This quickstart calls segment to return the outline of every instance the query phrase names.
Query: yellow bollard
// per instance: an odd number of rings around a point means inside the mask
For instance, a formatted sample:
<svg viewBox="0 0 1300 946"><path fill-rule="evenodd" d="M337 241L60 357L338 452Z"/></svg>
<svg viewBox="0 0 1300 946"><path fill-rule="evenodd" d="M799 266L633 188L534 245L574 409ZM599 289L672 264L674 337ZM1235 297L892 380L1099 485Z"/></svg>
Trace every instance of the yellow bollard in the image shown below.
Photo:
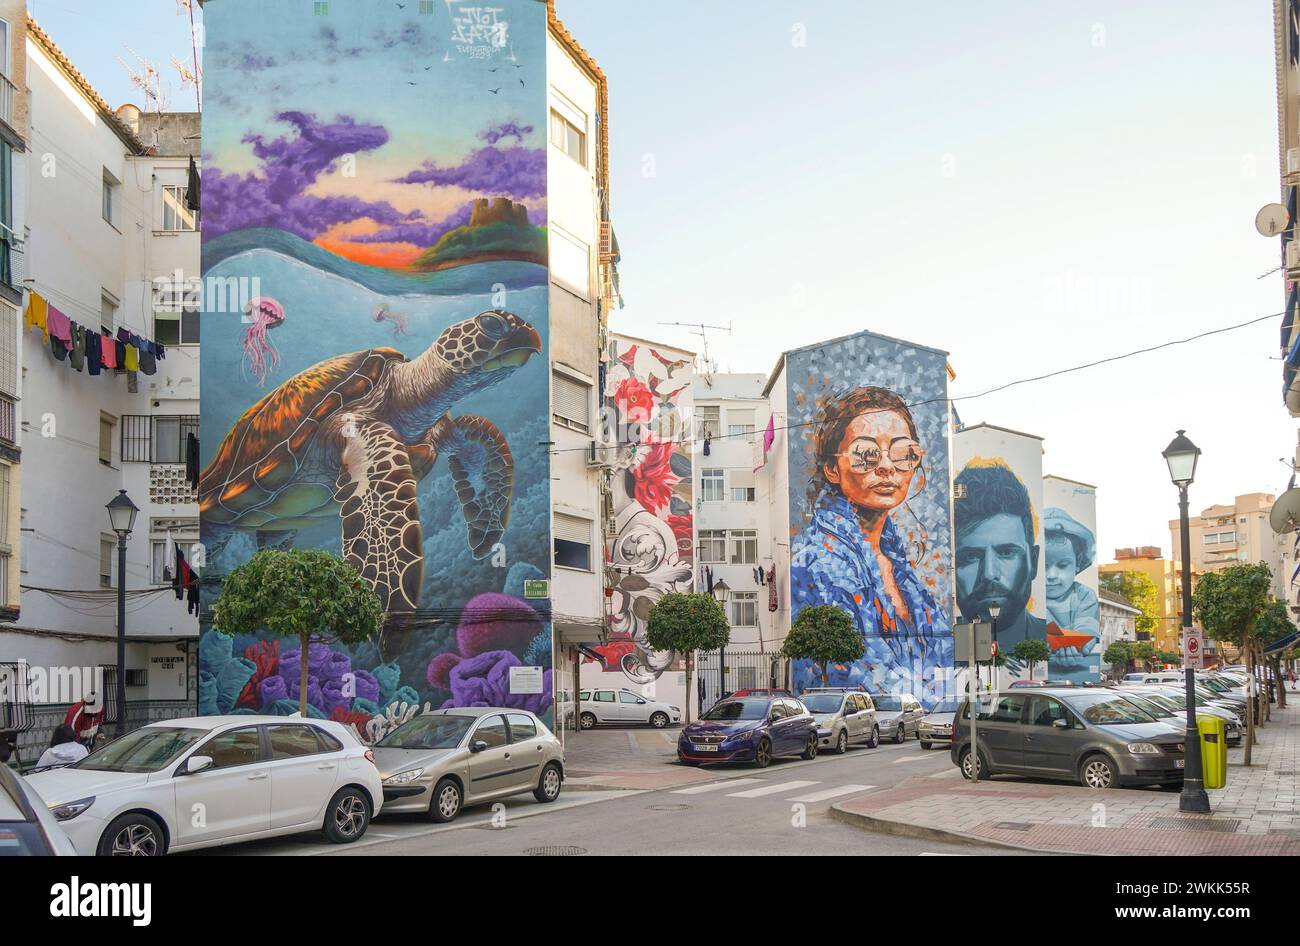
<svg viewBox="0 0 1300 946"><path fill-rule="evenodd" d="M1197 715L1197 727L1199 731L1203 774L1203 784L1206 789L1217 789L1226 786L1227 767L1225 723L1222 718L1204 715Z"/></svg>

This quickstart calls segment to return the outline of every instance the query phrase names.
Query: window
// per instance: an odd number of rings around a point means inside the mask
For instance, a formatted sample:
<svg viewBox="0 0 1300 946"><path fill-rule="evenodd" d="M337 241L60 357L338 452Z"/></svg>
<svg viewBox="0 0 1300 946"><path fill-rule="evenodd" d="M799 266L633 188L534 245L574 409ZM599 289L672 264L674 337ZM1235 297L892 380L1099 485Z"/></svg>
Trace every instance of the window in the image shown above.
<svg viewBox="0 0 1300 946"><path fill-rule="evenodd" d="M101 411L100 416L99 439L99 463L108 466L112 466L112 451L117 418L110 414Z"/></svg>
<svg viewBox="0 0 1300 946"><path fill-rule="evenodd" d="M216 735L197 749L195 754L210 756L213 760L213 769L258 763L261 759L260 736L257 727L245 727Z"/></svg>
<svg viewBox="0 0 1300 946"><path fill-rule="evenodd" d="M731 549L730 554L730 564L755 564L757 560L757 539L755 530L732 530L730 534Z"/></svg>
<svg viewBox="0 0 1300 946"><path fill-rule="evenodd" d="M641 701L641 697L627 691L619 691L619 701L624 704L637 704Z"/></svg>
<svg viewBox="0 0 1300 946"><path fill-rule="evenodd" d="M611 703L615 702L615 696L613 691L596 691L594 702Z"/></svg>
<svg viewBox="0 0 1300 946"><path fill-rule="evenodd" d="M579 110L565 105L563 111L553 106L550 113L550 142L583 167L587 167L586 156L586 120Z"/></svg>
<svg viewBox="0 0 1300 946"><path fill-rule="evenodd" d="M103 328L108 329L110 333L115 331L116 325L116 316L119 306L119 299L104 289L101 293L101 324Z"/></svg>
<svg viewBox="0 0 1300 946"><path fill-rule="evenodd" d="M0 464L0 549L9 549L8 529L10 488L11 483L10 474L10 466L6 464ZM4 603L6 591L4 584L0 582L0 603Z"/></svg>
<svg viewBox="0 0 1300 946"><path fill-rule="evenodd" d="M726 535L725 530L700 530L699 534L700 548L700 561L704 564L721 564L726 562Z"/></svg>
<svg viewBox="0 0 1300 946"><path fill-rule="evenodd" d="M557 371L553 371L552 411L555 422L563 426L586 433L590 431L590 385Z"/></svg>
<svg viewBox="0 0 1300 946"><path fill-rule="evenodd" d="M1020 722L1021 712L1026 699L1024 695L1009 695L998 698L995 703L984 698L979 699L978 721Z"/></svg>
<svg viewBox="0 0 1300 946"><path fill-rule="evenodd" d="M557 566L587 571L591 571L591 541L592 521L560 513L554 513L553 520L554 560Z"/></svg>
<svg viewBox="0 0 1300 946"><path fill-rule="evenodd" d="M549 248L549 260L551 277L558 283L585 298L589 296L590 284L590 245L556 225L552 224L549 228L550 235Z"/></svg>
<svg viewBox="0 0 1300 946"><path fill-rule="evenodd" d="M116 228L118 221L117 217L118 213L119 193L120 181L106 168L102 169L102 216L105 221Z"/></svg>
<svg viewBox="0 0 1300 946"><path fill-rule="evenodd" d="M751 409L740 409L738 410L729 410L727 414L728 426L727 432L729 437L742 440L755 431L755 411Z"/></svg>
<svg viewBox="0 0 1300 946"><path fill-rule="evenodd" d="M532 717L517 713L507 715L511 733L511 742L516 743L538 737L537 727Z"/></svg>
<svg viewBox="0 0 1300 946"><path fill-rule="evenodd" d="M494 748L507 745L508 741L506 725L504 717L499 715L493 715L482 720L475 731L471 741L481 741L487 743L488 748Z"/></svg>
<svg viewBox="0 0 1300 946"><path fill-rule="evenodd" d="M312 727L313 732L318 741L322 752L338 752L343 750L343 745L333 736L319 729Z"/></svg>
<svg viewBox="0 0 1300 946"><path fill-rule="evenodd" d="M19 335L17 327L18 323L18 310L7 303L0 302L0 394L13 398L18 398L18 381L16 340Z"/></svg>
<svg viewBox="0 0 1300 946"><path fill-rule="evenodd" d="M701 473L701 500L705 502L722 502L725 498L725 482L723 469L717 468L704 468Z"/></svg>
<svg viewBox="0 0 1300 946"><path fill-rule="evenodd" d="M151 558L150 579L153 584L166 584L170 582L165 576L165 570L170 567L174 567L174 554L169 561L167 553L167 538L170 533L173 544L181 549L186 555L187 559L193 559L191 549L199 540L200 534L198 518L153 518L150 524L150 538Z"/></svg>
<svg viewBox="0 0 1300 946"><path fill-rule="evenodd" d="M755 502L755 473L750 470L733 470L730 479L730 497L733 502Z"/></svg>
<svg viewBox="0 0 1300 946"><path fill-rule="evenodd" d="M116 544L116 537L101 533L100 544L100 583L102 587L113 587L113 561Z"/></svg>
<svg viewBox="0 0 1300 946"><path fill-rule="evenodd" d="M736 627L756 627L758 623L758 597L757 592L733 592L731 597L732 611L732 625Z"/></svg>
<svg viewBox="0 0 1300 946"><path fill-rule="evenodd" d="M186 206L187 192L187 187L182 185L164 185L162 189L163 203L163 212L162 231L194 231L196 227L195 213Z"/></svg>
<svg viewBox="0 0 1300 946"><path fill-rule="evenodd" d="M9 76L9 48L10 44L9 35L9 25L6 20L0 19L0 75Z"/></svg>
<svg viewBox="0 0 1300 946"><path fill-rule="evenodd" d="M152 417L152 443L151 462L180 464L185 462L185 448L188 436L191 432L197 437L199 433L199 417L195 415L172 415Z"/></svg>
<svg viewBox="0 0 1300 946"><path fill-rule="evenodd" d="M316 737L314 727L299 725L273 725L268 727L272 759L280 759L319 754L321 750L320 745Z"/></svg>
<svg viewBox="0 0 1300 946"><path fill-rule="evenodd" d="M716 405L696 406L697 437L703 438L707 435L717 436L721 429L720 422L720 407Z"/></svg>
<svg viewBox="0 0 1300 946"><path fill-rule="evenodd" d="M1037 726L1052 726L1056 720L1061 719L1068 721L1069 717L1063 705L1059 701L1049 697L1040 695L1030 696L1028 717L1031 724Z"/></svg>
<svg viewBox="0 0 1300 946"><path fill-rule="evenodd" d="M154 280L153 290L154 330L156 340L168 346L199 344L200 339L200 308L201 290L193 287L175 287L170 279L160 278Z"/></svg>

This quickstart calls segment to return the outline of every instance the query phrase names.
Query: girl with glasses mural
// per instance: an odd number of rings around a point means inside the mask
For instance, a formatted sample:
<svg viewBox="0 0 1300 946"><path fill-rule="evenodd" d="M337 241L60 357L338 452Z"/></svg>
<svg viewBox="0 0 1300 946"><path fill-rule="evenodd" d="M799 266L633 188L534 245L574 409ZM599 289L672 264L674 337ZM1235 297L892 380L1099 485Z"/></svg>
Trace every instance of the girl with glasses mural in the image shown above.
<svg viewBox="0 0 1300 946"><path fill-rule="evenodd" d="M907 403L896 393L883 387L861 386L839 396L818 399L821 407L810 430L815 462L808 489L810 519L792 541L791 585L792 615L806 605L830 604L849 612L865 639L866 655L851 665L831 665L826 680L810 661L797 661L793 670L796 692L815 686L863 686L872 693L913 693L927 705L942 697L952 666L952 631L945 593L938 591L934 575L945 570L937 545L926 553L930 531L908 504L926 491L926 449ZM937 498L946 507L946 495Z"/></svg>

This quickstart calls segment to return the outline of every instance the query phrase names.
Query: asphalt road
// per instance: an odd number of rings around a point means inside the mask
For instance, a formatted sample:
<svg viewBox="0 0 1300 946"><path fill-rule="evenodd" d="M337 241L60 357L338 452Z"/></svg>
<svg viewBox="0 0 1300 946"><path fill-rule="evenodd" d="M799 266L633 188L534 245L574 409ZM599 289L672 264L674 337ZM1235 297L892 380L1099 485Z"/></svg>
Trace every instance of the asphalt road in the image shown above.
<svg viewBox="0 0 1300 946"><path fill-rule="evenodd" d="M742 766L719 766L716 781L650 791L566 791L556 803L543 806L527 794L495 805L471 807L452 825L437 825L405 816L378 817L363 840L347 846L331 845L315 834L214 849L195 854L346 856L379 855L503 855L540 854L656 855L851 854L894 855L949 854L1009 854L1006 849L920 840L876 834L832 820L827 813L830 805L874 790L887 788L908 777L939 773L951 767L946 750L923 751L914 740L900 746L885 744L874 750L854 749L844 756L822 756L812 761L778 761L764 771Z"/></svg>

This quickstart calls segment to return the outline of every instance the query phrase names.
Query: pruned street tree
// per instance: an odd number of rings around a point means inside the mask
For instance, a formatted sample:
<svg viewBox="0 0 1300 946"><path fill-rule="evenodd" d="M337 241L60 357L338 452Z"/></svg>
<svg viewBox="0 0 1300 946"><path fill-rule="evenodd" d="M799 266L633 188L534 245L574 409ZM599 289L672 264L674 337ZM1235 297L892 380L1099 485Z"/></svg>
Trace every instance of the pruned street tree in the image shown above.
<svg viewBox="0 0 1300 946"><path fill-rule="evenodd" d="M792 624L781 651L782 655L790 659L810 659L819 667L823 685L828 685L828 672L830 663L848 663L861 659L865 652L865 639L848 613L835 605L813 605L802 608Z"/></svg>
<svg viewBox="0 0 1300 946"><path fill-rule="evenodd" d="M726 645L730 637L730 627L721 604L711 595L704 593L673 592L664 595L650 608L647 620L646 641L652 649L660 651L674 651L684 656L686 669L686 693L685 722L691 722L690 704L691 680L695 652L716 650Z"/></svg>
<svg viewBox="0 0 1300 946"><path fill-rule="evenodd" d="M1016 643L1013 647L1011 653L1014 658L1028 665L1030 679L1034 679L1034 668L1037 663L1049 661L1050 655L1050 649L1047 643L1040 639L1026 639Z"/></svg>

